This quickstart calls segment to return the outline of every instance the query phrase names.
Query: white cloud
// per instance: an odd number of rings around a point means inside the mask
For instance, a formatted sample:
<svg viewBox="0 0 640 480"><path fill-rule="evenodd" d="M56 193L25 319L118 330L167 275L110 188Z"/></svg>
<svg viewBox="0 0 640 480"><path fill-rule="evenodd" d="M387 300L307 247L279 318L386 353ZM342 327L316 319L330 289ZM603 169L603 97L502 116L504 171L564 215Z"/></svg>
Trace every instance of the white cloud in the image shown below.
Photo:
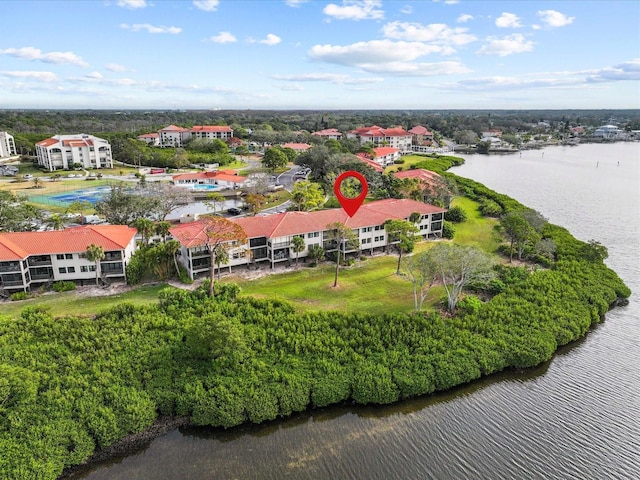
<svg viewBox="0 0 640 480"><path fill-rule="evenodd" d="M224 32L219 32L217 35L210 37L210 40L215 43L225 44L228 43L233 43L237 41L236 37L232 34L230 32L222 31Z"/></svg>
<svg viewBox="0 0 640 480"><path fill-rule="evenodd" d="M378 83L384 80L381 78L356 78L346 74L324 73L306 73L308 74L288 75L272 75L272 78L278 80L294 82L328 82L336 84L346 84L350 85L355 84L365 84Z"/></svg>
<svg viewBox="0 0 640 480"><path fill-rule="evenodd" d="M309 0L285 0L285 4L288 6L293 7L297 7L304 3L305 3Z"/></svg>
<svg viewBox="0 0 640 480"><path fill-rule="evenodd" d="M118 0L117 5L124 8L134 9L138 9L147 7L148 5L145 0Z"/></svg>
<svg viewBox="0 0 640 480"><path fill-rule="evenodd" d="M562 13L554 10L545 10L543 11L538 11L537 13L543 23L549 27L560 27L572 24L576 17L569 17Z"/></svg>
<svg viewBox="0 0 640 480"><path fill-rule="evenodd" d="M465 74L472 71L456 60L449 62L443 62L425 63L417 62L413 63L409 62L391 62L383 64L362 64L358 66L363 70L372 73L384 74L402 76L431 76L442 75Z"/></svg>
<svg viewBox="0 0 640 480"><path fill-rule="evenodd" d="M284 84L279 87L279 88L284 91L304 91L304 87L302 85L294 84Z"/></svg>
<svg viewBox="0 0 640 480"><path fill-rule="evenodd" d="M136 32L140 31L145 30L149 33L154 34L179 34L182 30L181 28L172 26L168 27L162 26L156 26L149 24L121 24L120 27L124 29L129 30Z"/></svg>
<svg viewBox="0 0 640 480"><path fill-rule="evenodd" d="M473 20L474 18L472 15L468 14L462 14L458 16L457 21L459 23L465 23L470 20Z"/></svg>
<svg viewBox="0 0 640 480"><path fill-rule="evenodd" d="M507 56L512 54L532 51L534 47L534 42L525 40L525 37L521 34L515 34L500 38L491 36L487 37L487 43L480 48L476 53L480 55L486 55Z"/></svg>
<svg viewBox="0 0 640 480"><path fill-rule="evenodd" d="M219 4L219 0L193 0L193 5L197 8L201 10L209 12L213 11L217 11L216 10Z"/></svg>
<svg viewBox="0 0 640 480"><path fill-rule="evenodd" d="M409 5L408 5L404 7L400 10L401 13L409 15L408 14L413 14L413 7Z"/></svg>
<svg viewBox="0 0 640 480"><path fill-rule="evenodd" d="M342 5L330 4L324 6L323 13L328 16L340 20L378 20L384 18L384 11L379 8L383 5L381 0L343 0Z"/></svg>
<svg viewBox="0 0 640 480"><path fill-rule="evenodd" d="M445 24L433 24L425 25L417 23L393 21L383 26L382 30L385 37L400 40L420 42L428 42L439 45L463 45L478 40L475 36L467 33L468 29L459 27L455 28L451 28Z"/></svg>
<svg viewBox="0 0 640 480"><path fill-rule="evenodd" d="M11 78L28 79L36 80L40 82L56 82L59 80L55 73L51 72L43 71L0 71L0 75Z"/></svg>
<svg viewBox="0 0 640 480"><path fill-rule="evenodd" d="M311 59L343 65L355 65L404 61L410 61L425 55L442 52L445 48L437 45L430 45L420 42L409 42L386 40L375 40L364 42L359 42L349 45L343 46L326 44L313 46L308 53Z"/></svg>
<svg viewBox="0 0 640 480"><path fill-rule="evenodd" d="M269 33L265 38L261 40L257 40L253 38L250 37L246 40L250 43L258 43L267 45L272 46L281 43L281 38L274 34Z"/></svg>
<svg viewBox="0 0 640 480"><path fill-rule="evenodd" d="M24 47L20 48L11 48L0 50L0 54L3 54L31 61L40 61L45 63L62 64L70 64L85 67L89 65L81 57L71 52L52 52L44 53L39 49L32 47Z"/></svg>
<svg viewBox="0 0 640 480"><path fill-rule="evenodd" d="M94 71L95 72L91 72L85 75L86 78L92 79L96 79L98 80L103 78L103 76L100 72Z"/></svg>
<svg viewBox="0 0 640 480"><path fill-rule="evenodd" d="M503 12L501 16L496 19L495 25L500 28L517 28L522 27L519 17L513 13Z"/></svg>
<svg viewBox="0 0 640 480"><path fill-rule="evenodd" d="M118 64L112 63L110 63L105 66L107 70L115 72L123 72L128 70L125 66Z"/></svg>
<svg viewBox="0 0 640 480"><path fill-rule="evenodd" d="M606 67L596 71L587 76L587 82L592 83L631 80L640 81L640 59L633 60L609 67Z"/></svg>

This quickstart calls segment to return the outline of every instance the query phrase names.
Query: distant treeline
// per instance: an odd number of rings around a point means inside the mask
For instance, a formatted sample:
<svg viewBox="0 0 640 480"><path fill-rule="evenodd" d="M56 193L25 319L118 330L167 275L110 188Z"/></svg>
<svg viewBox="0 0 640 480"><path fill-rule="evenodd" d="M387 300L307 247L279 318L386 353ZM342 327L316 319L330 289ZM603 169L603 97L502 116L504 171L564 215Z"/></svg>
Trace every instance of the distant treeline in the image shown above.
<svg viewBox="0 0 640 480"><path fill-rule="evenodd" d="M349 401L362 404L384 404L453 387L508 368L532 367L550 359L557 348L584 335L614 304L630 295L629 289L600 259L589 255L589 245L572 237L566 229L548 224L546 233L557 244L556 259L551 268L530 273L520 267L504 267L502 293L450 317L431 310L427 315L352 313L326 311L299 313L288 303L239 296L239 288L232 284L220 284L217 297L209 298L205 286L191 292L172 288L162 291L158 306L138 307L126 303L93 317L53 317L43 309L27 307L19 318L0 318L0 471L4 479L54 479L67 467L83 462L97 449L104 448L123 436L146 429L161 415L188 416L194 424L231 427L247 422L260 423L307 409ZM460 182L458 189L480 201L491 199L507 212L523 205L476 182L450 177Z"/></svg>

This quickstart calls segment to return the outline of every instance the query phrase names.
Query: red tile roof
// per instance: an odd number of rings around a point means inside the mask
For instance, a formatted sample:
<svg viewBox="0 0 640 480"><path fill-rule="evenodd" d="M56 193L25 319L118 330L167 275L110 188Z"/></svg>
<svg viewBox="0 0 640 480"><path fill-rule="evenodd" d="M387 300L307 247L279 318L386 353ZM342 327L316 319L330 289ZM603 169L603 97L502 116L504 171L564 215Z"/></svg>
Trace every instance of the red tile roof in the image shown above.
<svg viewBox="0 0 640 480"><path fill-rule="evenodd" d="M305 151L311 148L311 145L306 143L287 143L280 145L284 148L290 148L297 151Z"/></svg>
<svg viewBox="0 0 640 480"><path fill-rule="evenodd" d="M400 171L394 173L395 178L403 179L408 178L417 179L425 183L431 183L435 178L439 178L441 176L434 172L422 169L412 169L408 170Z"/></svg>
<svg viewBox="0 0 640 480"><path fill-rule="evenodd" d="M47 139L46 139L36 143L36 145L40 146L47 147L51 146L59 142L58 141L58 140L54 138L49 138Z"/></svg>
<svg viewBox="0 0 640 480"><path fill-rule="evenodd" d="M390 147L375 147L377 148L373 148L374 154L375 152L376 157L381 157L392 154L400 152L400 150L396 148Z"/></svg>
<svg viewBox="0 0 640 480"><path fill-rule="evenodd" d="M41 255L63 253L77 253L84 252L88 246L92 243L102 247L105 251L118 250L124 249L136 234L136 229L119 225L99 225L97 226L86 226L69 228L57 231L31 232L12 232L0 234L0 261L18 260L31 255Z"/></svg>
<svg viewBox="0 0 640 480"><path fill-rule="evenodd" d="M188 131L188 129L180 127L174 125L170 125L160 130L160 132L166 131L169 132L169 131L182 132Z"/></svg>
<svg viewBox="0 0 640 480"><path fill-rule="evenodd" d="M427 214L445 212L446 209L408 199L385 199L364 204L353 217L349 217L342 208L307 212L286 212L272 215L237 218L231 220L242 227L248 238L262 237L275 238L325 230L328 224L340 222L351 228L359 228L378 225L382 225L387 219L400 219L407 218L413 213ZM206 236L203 232L203 220L179 225L170 229L171 234L179 240L184 246L189 248L205 244Z"/></svg>
<svg viewBox="0 0 640 480"><path fill-rule="evenodd" d="M158 133L146 133L148 134L143 134L138 136L137 138L141 139L142 138L157 138L159 137Z"/></svg>
<svg viewBox="0 0 640 480"><path fill-rule="evenodd" d="M381 173L384 171L384 168L378 163L370 158L369 159L369 155L363 152L361 152L356 154L357 157L366 164L371 167L377 171Z"/></svg>
<svg viewBox="0 0 640 480"><path fill-rule="evenodd" d="M398 127L384 128L374 125L375 126L365 127L350 131L352 133L362 137L381 137L404 136L410 136L412 135L398 125Z"/></svg>
<svg viewBox="0 0 640 480"><path fill-rule="evenodd" d="M205 125L207 126L194 126L189 130L192 132L227 132L231 133L233 130L228 126L211 126Z"/></svg>
<svg viewBox="0 0 640 480"><path fill-rule="evenodd" d="M408 132L415 135L433 135L433 133L426 128L426 127L418 125L409 130Z"/></svg>
<svg viewBox="0 0 640 480"><path fill-rule="evenodd" d="M317 136L340 136L342 135L340 131L334 128L330 129L325 129L315 132L312 133L312 135Z"/></svg>

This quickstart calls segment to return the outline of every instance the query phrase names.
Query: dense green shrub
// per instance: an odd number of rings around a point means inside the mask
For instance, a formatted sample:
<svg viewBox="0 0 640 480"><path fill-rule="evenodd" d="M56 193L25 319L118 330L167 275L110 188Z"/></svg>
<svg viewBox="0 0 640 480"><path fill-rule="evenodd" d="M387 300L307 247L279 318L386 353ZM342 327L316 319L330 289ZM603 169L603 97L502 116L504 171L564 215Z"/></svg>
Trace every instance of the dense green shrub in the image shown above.
<svg viewBox="0 0 640 480"><path fill-rule="evenodd" d="M53 283L51 287L53 291L57 292L72 291L76 289L76 285L75 282L71 281L60 281Z"/></svg>
<svg viewBox="0 0 640 480"><path fill-rule="evenodd" d="M27 299L29 296L28 292L16 292L10 295L10 299L13 301L18 301Z"/></svg>
<svg viewBox="0 0 640 480"><path fill-rule="evenodd" d="M442 236L444 238L449 239L453 239L455 235L455 228L451 222L445 220L443 223Z"/></svg>
<svg viewBox="0 0 640 480"><path fill-rule="evenodd" d="M464 210L459 206L454 206L449 209L444 215L445 220L454 223L461 223L467 220L467 216Z"/></svg>

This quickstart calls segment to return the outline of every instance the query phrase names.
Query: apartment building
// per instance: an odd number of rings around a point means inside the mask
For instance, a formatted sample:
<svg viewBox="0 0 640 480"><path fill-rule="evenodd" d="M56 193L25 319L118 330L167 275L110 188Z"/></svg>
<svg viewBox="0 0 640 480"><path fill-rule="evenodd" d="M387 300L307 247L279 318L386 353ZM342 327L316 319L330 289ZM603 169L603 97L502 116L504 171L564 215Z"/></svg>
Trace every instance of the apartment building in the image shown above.
<svg viewBox="0 0 640 480"><path fill-rule="evenodd" d="M96 264L85 257L88 245L94 244L103 248L106 257L100 262L99 276L104 280L126 280L125 267L134 252L136 245L135 241L136 229L127 226L113 225L94 225L68 228L64 230L37 232L18 232L0 233L0 289L7 293L30 290L59 281L74 281L82 284L95 282L96 274Z"/></svg>
<svg viewBox="0 0 640 480"><path fill-rule="evenodd" d="M384 226L385 221L392 219L408 219L414 213L421 215L417 226L421 237L425 239L442 237L442 232L444 215L446 209L407 199L385 199L364 204L353 217L349 217L342 208L308 212L286 212L272 215L238 218L232 220L243 228L248 239L247 244L230 246L229 261L217 268L229 268L241 265L264 264L273 269L278 263L294 261L297 255L301 260L307 258L311 245L320 245L328 252L334 251L339 247L331 242L328 224L340 222L351 228L357 234L359 246L355 249L347 249L345 253L372 253L385 250L390 245ZM203 218L194 222L181 224L170 229L171 235L181 243L180 261L187 270L192 279L200 275L206 275L210 270L210 256L206 246L207 238L206 230L208 219ZM304 238L305 248L296 254L291 249L292 238L297 236ZM340 250L345 251L342 245Z"/></svg>
<svg viewBox="0 0 640 480"><path fill-rule="evenodd" d="M38 164L50 171L65 169L72 169L74 164L79 164L85 169L112 168L113 164L111 145L105 140L88 134L76 134L74 135L56 135L35 144Z"/></svg>
<svg viewBox="0 0 640 480"><path fill-rule="evenodd" d="M8 157L12 156L17 155L16 147L15 146L14 137L7 132L0 132L0 158Z"/></svg>
<svg viewBox="0 0 640 480"><path fill-rule="evenodd" d="M226 142L233 137L233 129L228 126L194 126L191 128L185 128L173 125L170 125L158 131L158 146L167 147L172 147L176 148L185 146L190 139L210 140L219 139ZM147 141L143 134L139 139Z"/></svg>
<svg viewBox="0 0 640 480"><path fill-rule="evenodd" d="M401 127L383 128L375 125L368 127L364 127L351 131L347 133L347 138L356 139L362 144L371 143L376 147L381 147L386 146L396 148L403 154L411 152L412 134L408 132Z"/></svg>

